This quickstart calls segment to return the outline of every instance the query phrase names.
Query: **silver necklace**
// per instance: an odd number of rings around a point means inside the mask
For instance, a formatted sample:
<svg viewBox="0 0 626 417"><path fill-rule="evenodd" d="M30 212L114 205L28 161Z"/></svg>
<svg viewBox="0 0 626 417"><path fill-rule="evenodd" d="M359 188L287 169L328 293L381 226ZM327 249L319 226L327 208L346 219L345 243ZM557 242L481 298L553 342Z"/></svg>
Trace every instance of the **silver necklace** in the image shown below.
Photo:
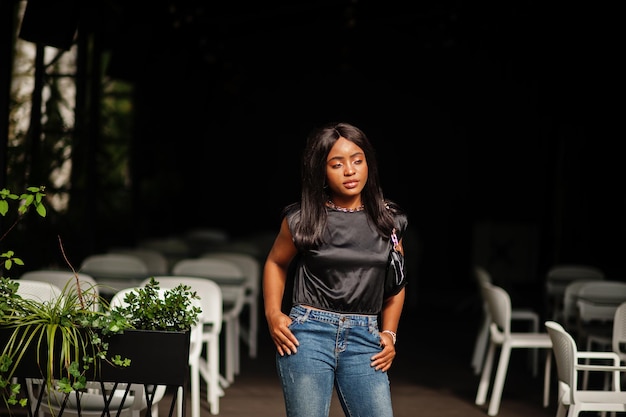
<svg viewBox="0 0 626 417"><path fill-rule="evenodd" d="M358 212L364 210L364 205L362 204L359 206L355 208L346 208L338 206L331 200L327 200L327 205L331 208L335 210L343 212L350 213Z"/></svg>

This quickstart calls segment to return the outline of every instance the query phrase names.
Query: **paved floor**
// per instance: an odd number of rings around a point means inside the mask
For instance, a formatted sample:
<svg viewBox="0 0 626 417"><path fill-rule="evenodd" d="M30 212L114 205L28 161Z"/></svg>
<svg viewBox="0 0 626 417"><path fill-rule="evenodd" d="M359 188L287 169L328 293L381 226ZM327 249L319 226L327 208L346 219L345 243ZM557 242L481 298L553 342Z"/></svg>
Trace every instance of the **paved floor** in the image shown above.
<svg viewBox="0 0 626 417"><path fill-rule="evenodd" d="M398 338L399 355L390 373L395 410L395 417L487 417L487 406L476 406L474 402L479 377L472 372L470 365L475 333L478 325L480 310L462 294L458 300L447 299L445 303L437 302L437 294L423 295L418 308L405 310ZM280 417L285 415L282 397L274 366L273 348L262 324L258 357L254 360L243 356L241 373L226 391L220 402L220 417ZM500 417L551 417L556 415L556 383L553 381L551 404L547 409L542 406L543 383L542 375L534 379L528 366L526 350L513 351L499 414ZM330 417L344 417L336 398L333 402ZM202 417L210 417L207 404L203 402Z"/></svg>

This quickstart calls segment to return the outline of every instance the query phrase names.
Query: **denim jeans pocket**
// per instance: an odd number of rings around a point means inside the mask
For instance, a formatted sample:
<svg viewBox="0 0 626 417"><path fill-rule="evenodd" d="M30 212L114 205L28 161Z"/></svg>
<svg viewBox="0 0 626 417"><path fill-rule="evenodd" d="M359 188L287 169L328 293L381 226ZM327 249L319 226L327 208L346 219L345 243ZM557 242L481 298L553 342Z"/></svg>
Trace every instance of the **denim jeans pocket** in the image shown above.
<svg viewBox="0 0 626 417"><path fill-rule="evenodd" d="M288 327L290 328L299 323L304 323L305 319L306 312L302 312L302 311L298 309L292 308L289 314L289 318L290 317L292 321L289 325Z"/></svg>

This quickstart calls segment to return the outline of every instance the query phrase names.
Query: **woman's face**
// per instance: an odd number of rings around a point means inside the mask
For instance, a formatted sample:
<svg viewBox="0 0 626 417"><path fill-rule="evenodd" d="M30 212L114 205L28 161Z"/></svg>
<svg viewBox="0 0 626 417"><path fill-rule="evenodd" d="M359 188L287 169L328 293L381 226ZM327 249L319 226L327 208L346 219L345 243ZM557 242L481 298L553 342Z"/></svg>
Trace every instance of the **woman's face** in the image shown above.
<svg viewBox="0 0 626 417"><path fill-rule="evenodd" d="M336 204L343 200L347 201L354 200L353 197L359 197L368 179L368 168L366 159L363 150L354 143L340 136L331 149L327 157L326 176L330 194ZM360 203L360 198L356 203Z"/></svg>

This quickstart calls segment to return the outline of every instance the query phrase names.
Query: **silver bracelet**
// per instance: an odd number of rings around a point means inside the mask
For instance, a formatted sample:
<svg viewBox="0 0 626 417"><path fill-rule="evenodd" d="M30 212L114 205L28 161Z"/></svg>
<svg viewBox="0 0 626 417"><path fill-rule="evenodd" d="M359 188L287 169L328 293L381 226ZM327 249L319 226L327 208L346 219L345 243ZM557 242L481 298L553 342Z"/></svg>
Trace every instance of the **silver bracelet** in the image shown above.
<svg viewBox="0 0 626 417"><path fill-rule="evenodd" d="M395 346L397 337L396 333L390 330L384 330L380 333L385 333L390 335L392 338L393 343Z"/></svg>

